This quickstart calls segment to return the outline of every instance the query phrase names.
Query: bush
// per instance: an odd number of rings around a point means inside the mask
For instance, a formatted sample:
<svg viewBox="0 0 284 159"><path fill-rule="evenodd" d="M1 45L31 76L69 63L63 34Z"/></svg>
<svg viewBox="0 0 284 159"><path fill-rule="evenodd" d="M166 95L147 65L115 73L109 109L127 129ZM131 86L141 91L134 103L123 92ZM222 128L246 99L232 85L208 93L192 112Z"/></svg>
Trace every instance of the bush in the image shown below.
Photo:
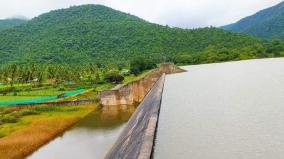
<svg viewBox="0 0 284 159"><path fill-rule="evenodd" d="M65 91L65 88L63 87L61 87L57 90L60 91Z"/></svg>
<svg viewBox="0 0 284 159"><path fill-rule="evenodd" d="M41 106L39 107L35 107L34 110L35 111L39 113L42 112L61 112L66 111L64 109L66 108L59 106Z"/></svg>
<svg viewBox="0 0 284 159"><path fill-rule="evenodd" d="M32 87L28 87L24 90L27 91L32 91Z"/></svg>
<svg viewBox="0 0 284 159"><path fill-rule="evenodd" d="M56 107L42 106L38 107L35 107L34 110L40 112L46 112L55 111L56 109Z"/></svg>
<svg viewBox="0 0 284 159"><path fill-rule="evenodd" d="M25 111L21 112L21 115L24 116L32 115L36 115L41 114L39 112L31 110L23 110Z"/></svg>
<svg viewBox="0 0 284 159"><path fill-rule="evenodd" d="M60 109L64 112L69 112L78 111L80 109L77 107L67 107Z"/></svg>
<svg viewBox="0 0 284 159"><path fill-rule="evenodd" d="M18 122L18 118L17 118L13 116L5 116L0 120L4 123L17 123Z"/></svg>
<svg viewBox="0 0 284 159"><path fill-rule="evenodd" d="M12 117L20 118L22 115L22 113L18 111L13 111L13 112L8 115L10 116L14 116Z"/></svg>
<svg viewBox="0 0 284 159"><path fill-rule="evenodd" d="M1 114L9 114L15 111L11 109L6 109L4 110L3 110Z"/></svg>
<svg viewBox="0 0 284 159"><path fill-rule="evenodd" d="M106 82L102 80L100 80L96 82L96 84L101 85L101 84L105 84Z"/></svg>

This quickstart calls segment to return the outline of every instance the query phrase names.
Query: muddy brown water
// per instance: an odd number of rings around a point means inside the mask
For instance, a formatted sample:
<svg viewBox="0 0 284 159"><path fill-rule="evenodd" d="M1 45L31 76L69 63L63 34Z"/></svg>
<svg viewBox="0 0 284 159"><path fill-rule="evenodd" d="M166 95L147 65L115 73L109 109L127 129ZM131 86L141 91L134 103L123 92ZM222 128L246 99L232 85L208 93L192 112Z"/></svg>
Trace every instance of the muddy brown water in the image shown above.
<svg viewBox="0 0 284 159"><path fill-rule="evenodd" d="M118 107L105 107L97 111L91 113L83 119L77 123L74 127L63 134L62 136L58 137L39 149L27 158L29 159L46 159L44 158L53 159L97 159L103 158L112 146L118 137L123 128L130 117L135 110L135 106L122 106Z"/></svg>
<svg viewBox="0 0 284 159"><path fill-rule="evenodd" d="M167 76L164 89L156 140L155 147L154 159L284 159L284 58L266 59L203 65L190 66L184 67L188 72L180 74L171 75Z"/></svg>

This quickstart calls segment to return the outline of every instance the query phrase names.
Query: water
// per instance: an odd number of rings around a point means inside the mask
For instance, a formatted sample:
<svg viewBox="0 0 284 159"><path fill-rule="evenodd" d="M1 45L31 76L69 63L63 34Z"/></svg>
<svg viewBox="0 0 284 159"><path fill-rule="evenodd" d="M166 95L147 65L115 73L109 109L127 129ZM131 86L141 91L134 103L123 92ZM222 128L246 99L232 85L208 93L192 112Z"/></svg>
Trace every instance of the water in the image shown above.
<svg viewBox="0 0 284 159"><path fill-rule="evenodd" d="M83 119L72 129L63 134L62 136L55 139L46 145L41 148L29 157L29 159L46 159L44 158L53 159L89 159L97 159L103 158L114 143L118 137L124 126L132 114L135 110L135 107L131 106L123 106L119 107L105 107L101 110L93 112Z"/></svg>
<svg viewBox="0 0 284 159"><path fill-rule="evenodd" d="M275 59L253 60L248 61L192 66L184 67L189 71L186 73L167 76L164 91L157 134L154 157L156 159L244 159L283 159L284 155L284 58Z"/></svg>

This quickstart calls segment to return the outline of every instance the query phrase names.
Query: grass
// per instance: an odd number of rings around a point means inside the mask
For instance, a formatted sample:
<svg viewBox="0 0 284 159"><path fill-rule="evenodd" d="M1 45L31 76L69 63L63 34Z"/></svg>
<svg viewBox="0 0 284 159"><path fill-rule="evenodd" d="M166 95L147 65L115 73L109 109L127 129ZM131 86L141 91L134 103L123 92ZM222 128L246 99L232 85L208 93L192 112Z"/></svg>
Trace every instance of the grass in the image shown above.
<svg viewBox="0 0 284 159"><path fill-rule="evenodd" d="M23 87L30 86L33 84L29 83L24 83L22 84L14 84L15 87ZM6 88L11 86L8 84L2 84L1 86L0 84L0 88Z"/></svg>
<svg viewBox="0 0 284 159"><path fill-rule="evenodd" d="M129 83L127 82L138 80L144 77L152 71L153 70L146 70L144 71L140 74L138 76L132 75L126 76L123 82L124 83Z"/></svg>
<svg viewBox="0 0 284 159"><path fill-rule="evenodd" d="M94 91L94 89L91 89L87 90L83 93L76 95L71 96L64 98L63 98L56 100L58 102L63 101L67 101L82 100L96 100L97 98L97 93L98 92Z"/></svg>
<svg viewBox="0 0 284 159"><path fill-rule="evenodd" d="M92 111L96 109L96 106L92 105L87 106L75 106L53 107L49 107L45 106L34 108L26 108L22 110L15 110L10 112L4 115L18 114L22 114L18 118L19 120L14 123L5 123L0 126L0 158L11 159L17 159L24 158L36 150L41 146L48 142L75 124L78 120L82 118ZM7 108L0 110L3 116L3 111L7 111ZM30 112L38 112L35 114Z"/></svg>
<svg viewBox="0 0 284 159"><path fill-rule="evenodd" d="M46 97L44 96L11 96L13 95L9 96L6 96L0 95L0 101L9 101L20 100L35 99L43 97Z"/></svg>
<svg viewBox="0 0 284 159"><path fill-rule="evenodd" d="M17 93L15 96L13 92L9 93L6 95L0 95L0 101L7 101L22 100L33 99L45 97L57 95L61 94L67 91L59 91L59 89L57 88L49 88L47 89L35 90L29 91L25 91L17 92Z"/></svg>

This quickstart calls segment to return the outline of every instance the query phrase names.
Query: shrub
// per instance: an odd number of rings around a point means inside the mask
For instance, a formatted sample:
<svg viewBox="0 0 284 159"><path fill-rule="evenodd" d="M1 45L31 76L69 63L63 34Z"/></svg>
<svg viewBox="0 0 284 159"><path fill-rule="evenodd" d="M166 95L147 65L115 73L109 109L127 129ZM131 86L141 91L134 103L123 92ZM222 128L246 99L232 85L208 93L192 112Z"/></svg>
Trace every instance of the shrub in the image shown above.
<svg viewBox="0 0 284 159"><path fill-rule="evenodd" d="M14 116L12 117L20 118L22 115L22 113L18 111L13 111L13 112L8 115L10 116Z"/></svg>
<svg viewBox="0 0 284 159"><path fill-rule="evenodd" d="M48 112L56 110L56 108L54 107L45 106L41 106L39 107L35 107L34 110L40 112Z"/></svg>
<svg viewBox="0 0 284 159"><path fill-rule="evenodd" d="M2 114L9 114L15 111L11 109L4 109L6 110L2 111Z"/></svg>
<svg viewBox="0 0 284 159"><path fill-rule="evenodd" d="M101 84L105 84L106 82L102 80L100 80L96 82L96 84L101 85Z"/></svg>
<svg viewBox="0 0 284 159"><path fill-rule="evenodd" d="M60 91L65 91L65 88L63 87L61 87L57 90Z"/></svg>
<svg viewBox="0 0 284 159"><path fill-rule="evenodd" d="M58 106L41 106L39 107L35 107L34 110L35 111L39 112L37 113L44 112L63 112L63 111L62 107Z"/></svg>
<svg viewBox="0 0 284 159"><path fill-rule="evenodd" d="M28 87L24 90L27 91L32 91L32 87Z"/></svg>
<svg viewBox="0 0 284 159"><path fill-rule="evenodd" d="M39 112L31 110L25 110L21 112L21 115L24 116L32 115L36 115L41 114Z"/></svg>
<svg viewBox="0 0 284 159"><path fill-rule="evenodd" d="M4 123L17 123L18 122L18 118L17 118L13 116L5 116L0 120Z"/></svg>
<svg viewBox="0 0 284 159"><path fill-rule="evenodd" d="M67 107L60 110L63 110L61 111L67 112L78 111L80 109L77 107Z"/></svg>

